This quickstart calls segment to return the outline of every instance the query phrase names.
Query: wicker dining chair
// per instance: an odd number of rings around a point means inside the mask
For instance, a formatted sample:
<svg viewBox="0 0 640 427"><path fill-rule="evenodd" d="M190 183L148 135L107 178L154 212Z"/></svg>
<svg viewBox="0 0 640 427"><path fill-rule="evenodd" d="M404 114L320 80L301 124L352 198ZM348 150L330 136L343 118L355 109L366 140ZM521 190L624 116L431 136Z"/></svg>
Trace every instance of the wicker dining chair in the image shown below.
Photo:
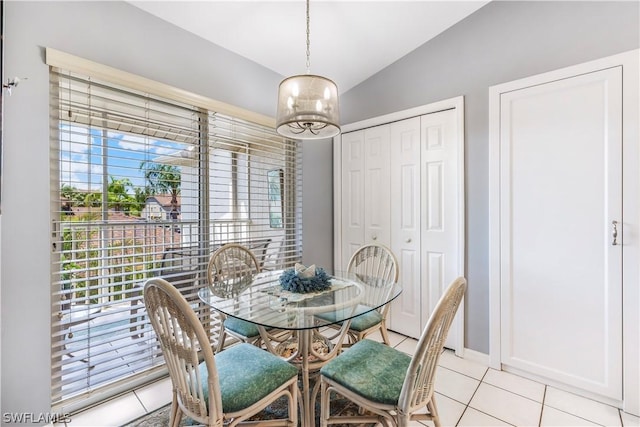
<svg viewBox="0 0 640 427"><path fill-rule="evenodd" d="M209 260L207 272L208 283L213 294L225 299L237 296L244 290L251 285L254 276L260 272L260 264L253 252L242 244L228 243L215 250ZM237 339L242 342L253 344L259 346L262 341L258 327L254 323L231 317L227 317L220 312L221 324L217 351L221 351L225 346L227 335Z"/></svg>
<svg viewBox="0 0 640 427"><path fill-rule="evenodd" d="M441 425L434 397L435 374L439 357L442 352L449 329L466 290L466 280L460 276L450 284L438 302L428 321L417 345L416 352L412 357L400 351L380 343L367 339L360 341L326 365L320 370L321 378L321 415L320 426L325 427L329 424L342 423L346 424L371 422L386 425L407 427L410 421L419 420L432 420L436 427ZM363 410L360 415L344 417L330 414L330 396L332 392L338 393L360 406ZM421 412L426 406L427 412Z"/></svg>
<svg viewBox="0 0 640 427"><path fill-rule="evenodd" d="M386 287L397 282L399 275L398 262L392 251L385 246L378 244L368 244L361 247L352 255L347 269L349 273L353 273L361 280L371 286L380 287ZM390 344L386 323L386 319L390 308L390 304L386 304L382 307L372 311L369 304L374 302L365 300L356 308L356 312L361 311L365 313L352 319L348 335L351 343L357 342L374 332L379 331L385 344Z"/></svg>
<svg viewBox="0 0 640 427"><path fill-rule="evenodd" d="M288 399L288 417L272 421L273 425L293 427L298 425L298 404L297 369L279 358L254 346L244 343L229 348L215 355L204 327L187 301L173 285L161 278L154 278L147 281L144 287L144 301L147 312L163 353L172 383L172 402L170 426L178 427L183 415L207 426L237 426L283 396Z"/></svg>

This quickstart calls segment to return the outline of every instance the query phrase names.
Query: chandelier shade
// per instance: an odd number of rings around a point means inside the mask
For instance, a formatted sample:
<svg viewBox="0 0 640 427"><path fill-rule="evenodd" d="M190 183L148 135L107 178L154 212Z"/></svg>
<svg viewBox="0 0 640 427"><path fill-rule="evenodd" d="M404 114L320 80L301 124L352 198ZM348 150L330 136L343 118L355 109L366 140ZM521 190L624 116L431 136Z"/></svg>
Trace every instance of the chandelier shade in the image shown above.
<svg viewBox="0 0 640 427"><path fill-rule="evenodd" d="M340 133L338 93L336 84L328 78L311 74L306 74L288 77L279 84L276 125L276 130L280 135L294 139L319 139L330 138Z"/></svg>
<svg viewBox="0 0 640 427"><path fill-rule="evenodd" d="M292 76L284 79L279 85L276 121L276 130L278 134L291 139L322 139L334 137L340 133L338 92L337 85L330 79L310 73L310 21L309 0L306 0L306 74Z"/></svg>

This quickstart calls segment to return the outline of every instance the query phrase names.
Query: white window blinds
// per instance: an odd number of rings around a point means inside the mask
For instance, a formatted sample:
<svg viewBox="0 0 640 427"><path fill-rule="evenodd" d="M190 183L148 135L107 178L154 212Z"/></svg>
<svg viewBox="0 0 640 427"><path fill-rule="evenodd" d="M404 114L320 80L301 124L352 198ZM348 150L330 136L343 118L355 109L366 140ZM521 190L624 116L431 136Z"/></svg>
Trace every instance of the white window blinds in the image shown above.
<svg viewBox="0 0 640 427"><path fill-rule="evenodd" d="M301 151L296 143L279 138L273 129L203 108L174 101L55 68L51 72L51 188L53 236L52 247L52 400L54 407L75 408L92 401L86 397L119 392L163 369L163 359L143 310L142 287L147 278L161 276L177 286L211 328L212 339L216 340L216 327L209 310L200 303L196 291L206 284L206 265L211 252L226 242L238 242L251 247L265 269L286 268L301 259Z"/></svg>

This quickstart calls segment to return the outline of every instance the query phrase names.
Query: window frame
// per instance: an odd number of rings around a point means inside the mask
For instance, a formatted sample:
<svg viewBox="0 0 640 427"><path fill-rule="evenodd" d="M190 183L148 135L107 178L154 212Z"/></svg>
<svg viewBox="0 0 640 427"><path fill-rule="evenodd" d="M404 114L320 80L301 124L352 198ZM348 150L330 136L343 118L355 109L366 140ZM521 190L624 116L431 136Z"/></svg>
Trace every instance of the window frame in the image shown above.
<svg viewBox="0 0 640 427"><path fill-rule="evenodd" d="M232 128L234 119L273 129L273 119L199 96L162 84L58 51L47 48L47 63L54 73L58 70L83 75L118 86L126 87L180 103L191 104L198 113L199 120L198 143L193 145L197 149L194 158L180 160L201 170L203 163L209 171L212 152L211 140L212 114L228 117L225 123ZM129 381L125 380L96 389L92 389L77 396L59 399L53 396L55 388L55 370L62 357L53 350L54 343L60 347L61 335L65 333L60 326L61 303L59 299L61 293L56 290L55 277L61 274L62 258L55 258L63 252L62 230L58 228L54 215L52 270L52 404L58 410L72 411L139 385L143 382L152 380L167 373L162 367L147 372L144 379L134 378ZM209 172L205 178L198 173L197 185L199 189L197 213L197 244L200 249L198 263L200 271L206 268L208 250L220 243L216 236L216 223L232 222L248 226L259 219L252 217L254 198L252 177L251 172L254 148L248 143L242 152L247 156L246 177L246 192L247 218L238 218L239 206L239 178L234 174L233 198L234 212L231 222L212 218L210 195L212 177ZM299 261L301 257L302 220L301 191L301 146L297 143L287 141L295 145L295 154L283 159L284 163L293 165L285 173L289 185L285 185L288 215L284 220L290 224L283 231L283 241L294 242L291 247L286 247L285 260L273 262L277 267ZM52 214L62 212L60 193L60 181L54 182L53 176L60 178L60 158L52 157L51 174ZM60 126L52 126L51 147L53 153L60 154ZM102 175L103 211L106 204L106 177L104 169ZM90 136L93 128L89 119L86 133ZM228 144L234 142L229 136L221 138ZM237 158L237 153L230 149L232 159ZM273 165L263 166L264 171L271 169ZM198 280L199 286L203 285L202 275ZM269 151L263 147L256 150L264 150L265 155ZM57 83L52 81L52 92ZM265 172L264 184L265 190L267 185ZM60 122L53 115L52 121ZM206 225L207 231L202 229L202 224ZM244 136L251 141L252 136ZM56 243L60 248L56 253ZM142 298L127 296L123 298ZM237 162L231 160L232 166Z"/></svg>

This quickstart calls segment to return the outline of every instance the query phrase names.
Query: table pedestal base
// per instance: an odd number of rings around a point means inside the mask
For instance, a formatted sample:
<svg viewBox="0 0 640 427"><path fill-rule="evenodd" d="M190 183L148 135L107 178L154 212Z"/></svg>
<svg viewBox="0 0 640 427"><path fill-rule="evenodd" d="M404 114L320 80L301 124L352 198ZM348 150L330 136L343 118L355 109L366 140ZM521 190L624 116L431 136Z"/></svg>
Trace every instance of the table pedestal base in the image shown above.
<svg viewBox="0 0 640 427"><path fill-rule="evenodd" d="M285 359L298 367L301 383L301 393L302 411L301 418L303 427L315 426L315 401L319 388L318 380L311 388L311 376L319 373L320 368L330 361L340 352L342 343L351 323L345 320L338 335L334 337L335 344L330 341L316 329L302 329L294 331L292 339L274 346L267 338L266 333L261 327L260 332L263 337L267 350ZM321 341L325 346L313 345ZM293 339L295 344L291 345Z"/></svg>

